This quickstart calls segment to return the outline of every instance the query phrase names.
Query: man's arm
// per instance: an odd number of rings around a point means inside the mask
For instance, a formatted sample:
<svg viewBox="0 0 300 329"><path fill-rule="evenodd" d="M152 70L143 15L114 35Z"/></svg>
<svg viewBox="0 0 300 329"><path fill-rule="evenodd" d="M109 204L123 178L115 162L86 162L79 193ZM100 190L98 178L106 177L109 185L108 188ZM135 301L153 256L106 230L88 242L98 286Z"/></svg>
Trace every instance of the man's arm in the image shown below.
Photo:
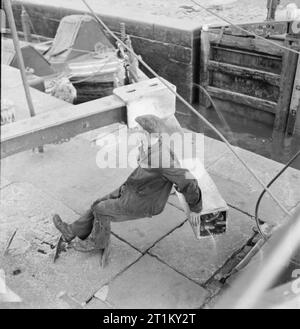
<svg viewBox="0 0 300 329"><path fill-rule="evenodd" d="M171 182L176 185L176 189L183 194L190 208L191 212L198 213L202 210L202 197L200 188L199 188L197 180L192 178L191 173L187 169L177 168L160 168L162 176L169 180Z"/></svg>

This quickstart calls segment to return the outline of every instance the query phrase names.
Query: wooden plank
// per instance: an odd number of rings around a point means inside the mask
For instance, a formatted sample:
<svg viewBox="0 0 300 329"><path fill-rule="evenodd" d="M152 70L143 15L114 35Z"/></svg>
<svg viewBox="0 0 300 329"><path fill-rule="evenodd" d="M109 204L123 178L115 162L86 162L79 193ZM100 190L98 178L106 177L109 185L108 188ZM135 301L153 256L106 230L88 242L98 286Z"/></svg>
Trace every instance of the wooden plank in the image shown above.
<svg viewBox="0 0 300 329"><path fill-rule="evenodd" d="M275 114L276 113L273 130L278 132L282 132L282 133L286 131L286 127L290 106L291 99L295 77L298 58L298 54L289 51L285 51L283 58L283 62L282 75L280 86L280 96L277 105Z"/></svg>
<svg viewBox="0 0 300 329"><path fill-rule="evenodd" d="M282 64L282 59L279 57L266 54L260 54L250 51L237 49L227 48L221 46L213 45L212 43L211 52L212 56L211 57L213 60L235 65L241 66L273 73L277 74L281 74Z"/></svg>
<svg viewBox="0 0 300 329"><path fill-rule="evenodd" d="M253 23L239 24L237 25L247 31L242 30L237 28L234 26L230 26L226 27L225 32L225 33L238 36L249 36L249 33L245 32L248 31L264 37L278 35L283 35L287 33L288 31L288 21L262 21L264 22Z"/></svg>
<svg viewBox="0 0 300 329"><path fill-rule="evenodd" d="M210 86L214 87L254 97L265 100L266 100L278 103L280 88L277 86L273 86L261 80L252 79L248 79L238 76L230 74L223 73L218 71L211 71L210 80L211 81Z"/></svg>
<svg viewBox="0 0 300 329"><path fill-rule="evenodd" d="M219 88L209 86L208 85L207 90L212 97L216 97L217 98L228 101L231 101L235 103L242 104L247 106L252 107L258 110L262 110L271 113L275 113L275 111L276 103L262 99L242 94L234 92L228 90L224 90Z"/></svg>
<svg viewBox="0 0 300 329"><path fill-rule="evenodd" d="M210 60L208 63L208 69L238 76L248 79L255 79L263 81L275 86L279 86L280 84L280 75L266 72L259 70L244 67Z"/></svg>
<svg viewBox="0 0 300 329"><path fill-rule="evenodd" d="M209 33L209 38L211 43L224 46L242 49L264 53L277 56L284 56L285 50L272 44L260 39L256 39L253 37L241 37L229 35L224 34L221 40L219 39L218 34L213 33ZM279 41L271 40L279 45L283 45L283 42Z"/></svg>
<svg viewBox="0 0 300 329"><path fill-rule="evenodd" d="M55 143L66 140L79 134L117 122L126 122L126 108L124 103L116 96L113 95L75 106L73 105L43 113L31 118L18 121L1 127L1 158L42 145L51 143Z"/></svg>
<svg viewBox="0 0 300 329"><path fill-rule="evenodd" d="M289 135L293 135L295 131L300 133L300 57L299 55L295 78L292 96L291 101L288 118L287 127L287 132ZM297 126L296 123L296 119L297 121Z"/></svg>

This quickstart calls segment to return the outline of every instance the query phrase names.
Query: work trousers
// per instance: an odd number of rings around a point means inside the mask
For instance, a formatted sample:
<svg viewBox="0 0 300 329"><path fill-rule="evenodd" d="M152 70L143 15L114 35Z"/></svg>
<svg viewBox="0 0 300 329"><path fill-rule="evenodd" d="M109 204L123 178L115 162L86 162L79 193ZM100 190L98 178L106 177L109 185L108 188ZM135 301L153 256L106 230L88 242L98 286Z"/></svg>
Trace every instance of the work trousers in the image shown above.
<svg viewBox="0 0 300 329"><path fill-rule="evenodd" d="M118 222L137 219L144 217L144 213L139 210L139 205L138 198L134 198L134 194L128 192L124 184L119 188L102 198L97 200L92 204L91 208L84 213L81 217L70 225L73 232L76 236L83 240L91 235L91 239L94 240L96 249L104 249L109 242L111 229L111 221ZM136 206L130 208L129 204Z"/></svg>

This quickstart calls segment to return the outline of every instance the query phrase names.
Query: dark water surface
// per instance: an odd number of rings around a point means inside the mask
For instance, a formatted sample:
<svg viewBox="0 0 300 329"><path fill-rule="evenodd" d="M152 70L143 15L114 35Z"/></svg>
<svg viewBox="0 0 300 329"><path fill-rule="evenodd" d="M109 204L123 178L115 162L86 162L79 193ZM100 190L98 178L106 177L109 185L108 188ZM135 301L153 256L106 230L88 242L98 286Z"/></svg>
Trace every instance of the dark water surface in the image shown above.
<svg viewBox="0 0 300 329"><path fill-rule="evenodd" d="M281 135L272 136L272 126L262 123L230 113L222 113L219 116L213 108L206 109L197 105L193 106L209 121L229 140L231 144L240 147L284 164L288 162L291 157L295 155L300 148L300 136L285 137ZM182 104L177 104L177 113L179 112L186 113L186 115L180 114L175 114L184 127L196 132L204 133L205 135L219 140L219 137L199 119L196 115L192 113L189 116L190 111ZM293 163L290 167L300 170L300 155Z"/></svg>

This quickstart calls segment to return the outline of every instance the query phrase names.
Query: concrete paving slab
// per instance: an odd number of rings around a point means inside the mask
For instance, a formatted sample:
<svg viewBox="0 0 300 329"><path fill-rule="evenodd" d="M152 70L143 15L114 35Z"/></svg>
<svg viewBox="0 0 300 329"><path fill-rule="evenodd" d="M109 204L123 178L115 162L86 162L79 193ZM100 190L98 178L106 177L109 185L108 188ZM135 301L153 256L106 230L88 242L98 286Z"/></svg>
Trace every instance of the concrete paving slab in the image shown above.
<svg viewBox="0 0 300 329"><path fill-rule="evenodd" d="M3 177L1 177L0 180L0 189L1 189L5 187L11 183L10 181Z"/></svg>
<svg viewBox="0 0 300 329"><path fill-rule="evenodd" d="M12 231L17 228L17 233L12 243L7 256L0 255L0 264L7 274L7 281L11 289L23 298L26 307L33 307L39 304L43 307L60 307L61 303L56 298L60 292L65 291L80 303L84 302L89 298L105 283L109 281L137 259L140 255L137 251L115 237L112 237L112 245L111 262L105 269L101 269L99 263L99 254L94 252L88 253L77 252L73 249L68 249L66 253L62 253L59 259L53 264L54 249L53 248L59 236L58 232L52 224L51 212L59 212L65 220L69 222L74 221L75 213L59 202L27 183L13 183L2 190L0 224L0 247L2 251ZM18 275L14 275L15 270L22 272ZM26 286L28 281L28 289Z"/></svg>
<svg viewBox="0 0 300 329"><path fill-rule="evenodd" d="M95 252L85 253L78 252L73 249L68 249L67 252L61 254L60 258L53 264L53 253L46 254L42 254L32 249L21 255L1 257L1 265L7 274L8 283L15 293L22 297L26 306L30 307L40 303L48 308L54 306L58 303L57 296L64 291L72 298L76 300L80 304L87 301L102 285L109 281L133 262L139 257L139 253L125 243L112 236L112 249L110 262L106 268L101 269L99 262L99 254ZM16 269L21 270L25 277L31 279L31 285L24 288L24 281L18 276L14 276L13 273ZM44 288L46 295L43 291Z"/></svg>
<svg viewBox="0 0 300 329"><path fill-rule="evenodd" d="M255 205L258 198L263 188L259 184L236 159L232 154L227 154L221 159L209 168L209 172L214 177L218 176L220 183L220 191L224 193L224 197L228 196L233 201L225 200L253 215L254 215ZM290 167L279 179L279 180L272 185L271 190L288 210L293 209L300 200L300 171ZM248 163L250 167L258 176L266 185L280 170L284 166L279 163L242 149L236 148L241 157ZM266 195L261 203L260 212L260 217L264 220L276 223L285 221L285 216L282 210L275 203L271 198ZM233 190L239 185L240 192ZM225 181L221 182L222 178Z"/></svg>
<svg viewBox="0 0 300 329"><path fill-rule="evenodd" d="M218 140L208 137L201 133L197 133L190 130L186 128L183 128L184 132L187 133L191 133L193 134L193 138L192 142L194 146L195 144L195 140L196 140L195 136L198 135L202 137L199 140L201 144L196 146L196 153L197 157L204 165L207 170L211 165L215 163L230 151L229 150L224 143Z"/></svg>
<svg viewBox="0 0 300 329"><path fill-rule="evenodd" d="M65 206L60 202L50 197L45 193L37 189L29 183L12 183L1 190L0 210L0 249L4 248L9 236L17 229L17 232L10 248L10 254L21 254L32 246L36 250L41 249L48 253L56 242L57 238L57 231L52 223L52 214L57 213L61 214L62 218L68 222L72 222L77 216L74 212Z"/></svg>
<svg viewBox="0 0 300 329"><path fill-rule="evenodd" d="M159 240L182 223L184 222L186 218L184 213L171 205L167 204L163 212L160 214L151 218L146 218L130 221L118 223L112 223L112 230L115 234L129 243L140 251L144 252L152 246Z"/></svg>
<svg viewBox="0 0 300 329"><path fill-rule="evenodd" d="M226 202L239 209L250 214L254 214L254 210L253 206L256 202L257 198L258 198L257 191L251 191L243 184L224 177L218 174L210 173L211 176L222 196Z"/></svg>
<svg viewBox="0 0 300 329"><path fill-rule="evenodd" d="M222 235L214 236L214 238L204 238L200 240L196 240L191 227L188 222L166 237L152 248L149 252L163 261L173 268L200 284L204 284L218 269L222 267L229 258L246 243L251 236L254 223L249 217L233 209L229 209L229 214L227 232Z"/></svg>
<svg viewBox="0 0 300 329"><path fill-rule="evenodd" d="M213 165L219 160L223 157L230 152L226 145L222 142L212 138L205 136L204 137L204 160L203 162L206 169L210 168Z"/></svg>
<svg viewBox="0 0 300 329"><path fill-rule="evenodd" d="M176 272L156 259L148 255L144 255L140 260L119 276L111 283L107 301L110 302L118 308L150 308L148 309L157 308L184 308L191 309L200 307L204 301L207 295L207 291L201 287Z"/></svg>
<svg viewBox="0 0 300 329"><path fill-rule="evenodd" d="M45 153L34 153L30 150L1 160L2 175L7 179L13 181L26 181L43 190L69 207L79 213L83 212L98 198L114 190L124 182L133 169L100 169L96 163L98 147L92 147L89 141L82 139L74 139L66 143L59 145L49 145L45 146Z"/></svg>
<svg viewBox="0 0 300 329"><path fill-rule="evenodd" d="M1 303L0 301L0 309L42 309L46 308L57 309L69 309L72 307L66 303L57 296L51 292L46 284L40 281L35 279L34 274L24 271L17 275L13 275L11 271L13 268L18 269L18 266L13 266L13 263L9 272L6 272L6 283L10 289L22 298L22 302L18 302L8 303L9 302Z"/></svg>

